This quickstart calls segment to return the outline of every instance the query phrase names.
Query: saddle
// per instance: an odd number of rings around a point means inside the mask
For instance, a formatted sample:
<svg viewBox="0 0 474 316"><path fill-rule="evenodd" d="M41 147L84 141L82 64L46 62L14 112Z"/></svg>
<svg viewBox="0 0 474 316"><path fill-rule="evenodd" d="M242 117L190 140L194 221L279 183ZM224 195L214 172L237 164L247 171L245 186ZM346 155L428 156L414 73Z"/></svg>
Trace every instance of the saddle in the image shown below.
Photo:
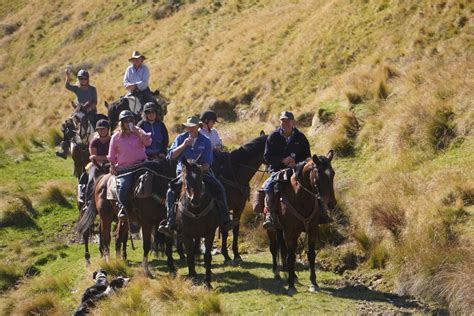
<svg viewBox="0 0 474 316"><path fill-rule="evenodd" d="M133 191L133 195L138 198L146 198L152 196L153 175L147 171L138 177L135 181L133 187L132 185ZM107 187L107 200L117 200L117 189L116 176L112 175L108 180Z"/></svg>

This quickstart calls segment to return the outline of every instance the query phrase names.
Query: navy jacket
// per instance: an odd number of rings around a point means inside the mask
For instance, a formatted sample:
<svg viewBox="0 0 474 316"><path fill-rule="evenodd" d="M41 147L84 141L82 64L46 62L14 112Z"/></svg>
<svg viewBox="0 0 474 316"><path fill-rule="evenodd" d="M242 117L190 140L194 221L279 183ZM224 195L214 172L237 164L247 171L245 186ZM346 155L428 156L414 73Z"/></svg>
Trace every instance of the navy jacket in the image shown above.
<svg viewBox="0 0 474 316"><path fill-rule="evenodd" d="M168 132L163 122L159 121L155 121L153 125L146 121L142 120L136 125L141 128L146 132L151 134L152 142L150 146L146 147L146 154L148 155L161 154L159 153L167 154L167 149L169 141L169 137Z"/></svg>
<svg viewBox="0 0 474 316"><path fill-rule="evenodd" d="M286 141L284 136L282 135L281 128L278 128L268 136L265 147L264 158L269 166L269 172L275 172L283 169L287 167L282 162L283 159L289 156L293 157L296 163L301 162L312 156L311 155L309 143L305 135L295 128L294 127L293 132L288 143Z"/></svg>

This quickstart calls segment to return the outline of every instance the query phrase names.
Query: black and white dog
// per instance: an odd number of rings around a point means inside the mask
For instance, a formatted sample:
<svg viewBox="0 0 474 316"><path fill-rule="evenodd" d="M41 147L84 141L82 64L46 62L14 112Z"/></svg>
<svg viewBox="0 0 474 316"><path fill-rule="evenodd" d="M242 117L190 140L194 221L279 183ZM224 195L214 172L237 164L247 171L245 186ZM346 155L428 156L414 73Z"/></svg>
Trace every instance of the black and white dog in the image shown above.
<svg viewBox="0 0 474 316"><path fill-rule="evenodd" d="M100 300L105 297L108 297L114 294L117 290L127 286L129 278L124 277L120 276L113 279L109 284L107 280L107 272L101 269L93 272L93 278L96 283L92 286L86 289L81 299L81 303L73 315L77 316L89 314L91 308L95 306L96 302Z"/></svg>

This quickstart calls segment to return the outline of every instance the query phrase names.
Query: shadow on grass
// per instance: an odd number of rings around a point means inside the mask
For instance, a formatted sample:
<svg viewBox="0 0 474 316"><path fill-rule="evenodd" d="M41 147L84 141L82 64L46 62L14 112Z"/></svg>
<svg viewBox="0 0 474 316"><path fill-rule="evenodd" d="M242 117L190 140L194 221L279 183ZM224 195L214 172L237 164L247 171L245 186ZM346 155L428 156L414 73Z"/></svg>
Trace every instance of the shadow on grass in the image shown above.
<svg viewBox="0 0 474 316"><path fill-rule="evenodd" d="M280 280L276 280L272 278L259 277L247 271L228 271L214 275L216 280L222 281L225 280L226 284L218 288L220 293L232 293L241 292L258 289L263 290L269 293L277 295L285 295L285 290L284 286L286 283Z"/></svg>
<svg viewBox="0 0 474 316"><path fill-rule="evenodd" d="M397 307L402 308L411 308L422 309L423 307L420 303L412 298L404 296L400 296L391 293L372 290L367 288L361 289L355 288L352 286L344 286L346 287L339 288L321 287L321 291L333 296L338 297L345 298L353 300L361 301L380 302L388 303Z"/></svg>

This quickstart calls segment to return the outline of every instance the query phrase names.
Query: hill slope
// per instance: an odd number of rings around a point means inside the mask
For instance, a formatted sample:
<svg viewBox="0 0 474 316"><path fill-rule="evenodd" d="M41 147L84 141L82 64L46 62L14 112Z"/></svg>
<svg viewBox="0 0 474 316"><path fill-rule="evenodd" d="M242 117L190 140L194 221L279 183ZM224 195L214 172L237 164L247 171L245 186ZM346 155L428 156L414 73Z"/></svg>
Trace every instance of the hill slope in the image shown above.
<svg viewBox="0 0 474 316"><path fill-rule="evenodd" d="M314 151L322 153L333 147L339 156L335 161L339 205L337 213L347 225L334 227L354 246L350 247L367 267L384 268L392 273L398 291L446 303L454 311L468 310L474 303L466 296L474 287L471 273L473 265L474 142L473 137L474 107L472 2L459 0L413 1L382 0L324 1L231 0L227 1L73 1L4 1L1 5L0 69L2 132L0 143L7 154L1 156L2 160L14 159L21 152L28 154L30 142L46 136L51 127L59 125L69 112L68 101L73 97L63 88L62 73L67 64L88 68L99 93L99 101L112 101L122 94L121 79L131 51L136 49L147 55L152 77L152 88L158 88L172 100L166 122L176 134L180 120L209 106L226 120L219 127L227 145L234 146L253 136L262 128L268 132L277 122L277 112L288 108L297 114L299 127L308 133ZM330 246L322 252L334 253Z"/></svg>

